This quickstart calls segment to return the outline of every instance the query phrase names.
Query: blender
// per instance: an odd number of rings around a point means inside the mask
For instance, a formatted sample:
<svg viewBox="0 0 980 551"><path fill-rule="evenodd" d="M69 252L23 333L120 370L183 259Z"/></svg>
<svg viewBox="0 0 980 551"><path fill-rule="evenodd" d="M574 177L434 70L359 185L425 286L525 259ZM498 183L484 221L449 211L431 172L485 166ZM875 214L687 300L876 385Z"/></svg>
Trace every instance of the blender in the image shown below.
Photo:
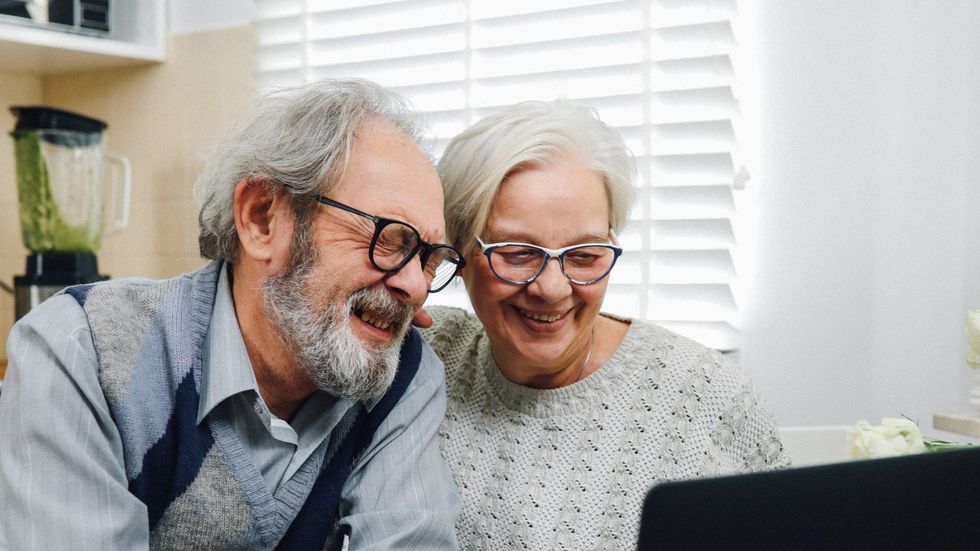
<svg viewBox="0 0 980 551"><path fill-rule="evenodd" d="M130 165L124 156L102 152L102 137L107 125L102 121L67 111L46 107L12 107L11 111L17 118L15 129L10 133L14 140L20 225L23 243L29 250L25 275L14 277L15 313L17 320L39 303L67 286L106 280L109 276L99 275L95 253L101 247L103 233L120 230L127 225L130 187Z"/></svg>

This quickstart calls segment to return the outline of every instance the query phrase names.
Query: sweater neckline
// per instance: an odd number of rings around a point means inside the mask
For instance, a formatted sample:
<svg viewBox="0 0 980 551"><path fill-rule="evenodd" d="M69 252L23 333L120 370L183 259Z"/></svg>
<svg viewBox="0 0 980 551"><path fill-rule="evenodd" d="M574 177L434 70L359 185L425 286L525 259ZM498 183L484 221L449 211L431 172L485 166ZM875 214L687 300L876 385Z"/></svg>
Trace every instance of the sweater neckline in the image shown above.
<svg viewBox="0 0 980 551"><path fill-rule="evenodd" d="M492 356L489 339L482 339L478 357L490 390L503 406L514 411L536 417L549 417L580 413L587 410L610 393L622 388L629 373L627 360L634 345L637 328L637 321L608 314L602 313L604 317L629 323L630 327L613 353L596 371L579 381L559 388L547 389L532 388L512 382L503 375Z"/></svg>

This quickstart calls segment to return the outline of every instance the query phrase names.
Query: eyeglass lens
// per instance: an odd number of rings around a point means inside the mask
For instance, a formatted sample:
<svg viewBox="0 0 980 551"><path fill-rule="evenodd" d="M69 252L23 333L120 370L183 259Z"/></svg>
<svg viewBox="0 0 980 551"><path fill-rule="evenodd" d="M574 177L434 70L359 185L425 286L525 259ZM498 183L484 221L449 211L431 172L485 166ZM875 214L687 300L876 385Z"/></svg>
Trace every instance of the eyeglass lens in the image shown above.
<svg viewBox="0 0 980 551"><path fill-rule="evenodd" d="M422 241L416 230L406 224L394 221L384 221L388 223L379 228L371 252L373 261L381 270L396 270L404 266L414 254ZM460 255L452 248L442 245L424 245L419 254L424 263L423 270L430 282L430 291L440 291L454 276L461 261Z"/></svg>
<svg viewBox="0 0 980 551"><path fill-rule="evenodd" d="M516 283L522 283L534 279L543 269L545 263L551 258L545 251L531 247L519 245L506 245L493 248L489 258L494 273L503 279ZM580 247L575 247L564 252L560 257L563 271L568 278L577 283L590 283L602 278L610 271L616 259L615 250L611 247L599 245L588 245Z"/></svg>

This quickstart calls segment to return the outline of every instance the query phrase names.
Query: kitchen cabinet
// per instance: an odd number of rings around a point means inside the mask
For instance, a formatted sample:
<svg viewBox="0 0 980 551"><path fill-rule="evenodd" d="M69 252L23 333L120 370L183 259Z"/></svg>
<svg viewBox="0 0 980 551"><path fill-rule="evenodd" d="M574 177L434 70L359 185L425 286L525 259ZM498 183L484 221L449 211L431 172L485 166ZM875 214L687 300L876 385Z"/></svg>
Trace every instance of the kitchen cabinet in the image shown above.
<svg viewBox="0 0 980 551"><path fill-rule="evenodd" d="M112 3L109 34L99 36L91 36L36 26L12 16L0 16L0 71L27 72L40 75L66 73L164 61L166 51L166 0L118 0Z"/></svg>

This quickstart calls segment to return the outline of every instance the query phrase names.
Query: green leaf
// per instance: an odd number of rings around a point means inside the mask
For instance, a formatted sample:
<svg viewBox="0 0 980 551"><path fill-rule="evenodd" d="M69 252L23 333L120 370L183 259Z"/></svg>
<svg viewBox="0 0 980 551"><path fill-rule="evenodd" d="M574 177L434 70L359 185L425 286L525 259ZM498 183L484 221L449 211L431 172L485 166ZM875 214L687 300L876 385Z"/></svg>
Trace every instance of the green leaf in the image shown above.
<svg viewBox="0 0 980 551"><path fill-rule="evenodd" d="M925 446L929 452L947 451L957 449L973 448L973 444L967 443L961 443L938 440L932 440L930 441L924 441Z"/></svg>

